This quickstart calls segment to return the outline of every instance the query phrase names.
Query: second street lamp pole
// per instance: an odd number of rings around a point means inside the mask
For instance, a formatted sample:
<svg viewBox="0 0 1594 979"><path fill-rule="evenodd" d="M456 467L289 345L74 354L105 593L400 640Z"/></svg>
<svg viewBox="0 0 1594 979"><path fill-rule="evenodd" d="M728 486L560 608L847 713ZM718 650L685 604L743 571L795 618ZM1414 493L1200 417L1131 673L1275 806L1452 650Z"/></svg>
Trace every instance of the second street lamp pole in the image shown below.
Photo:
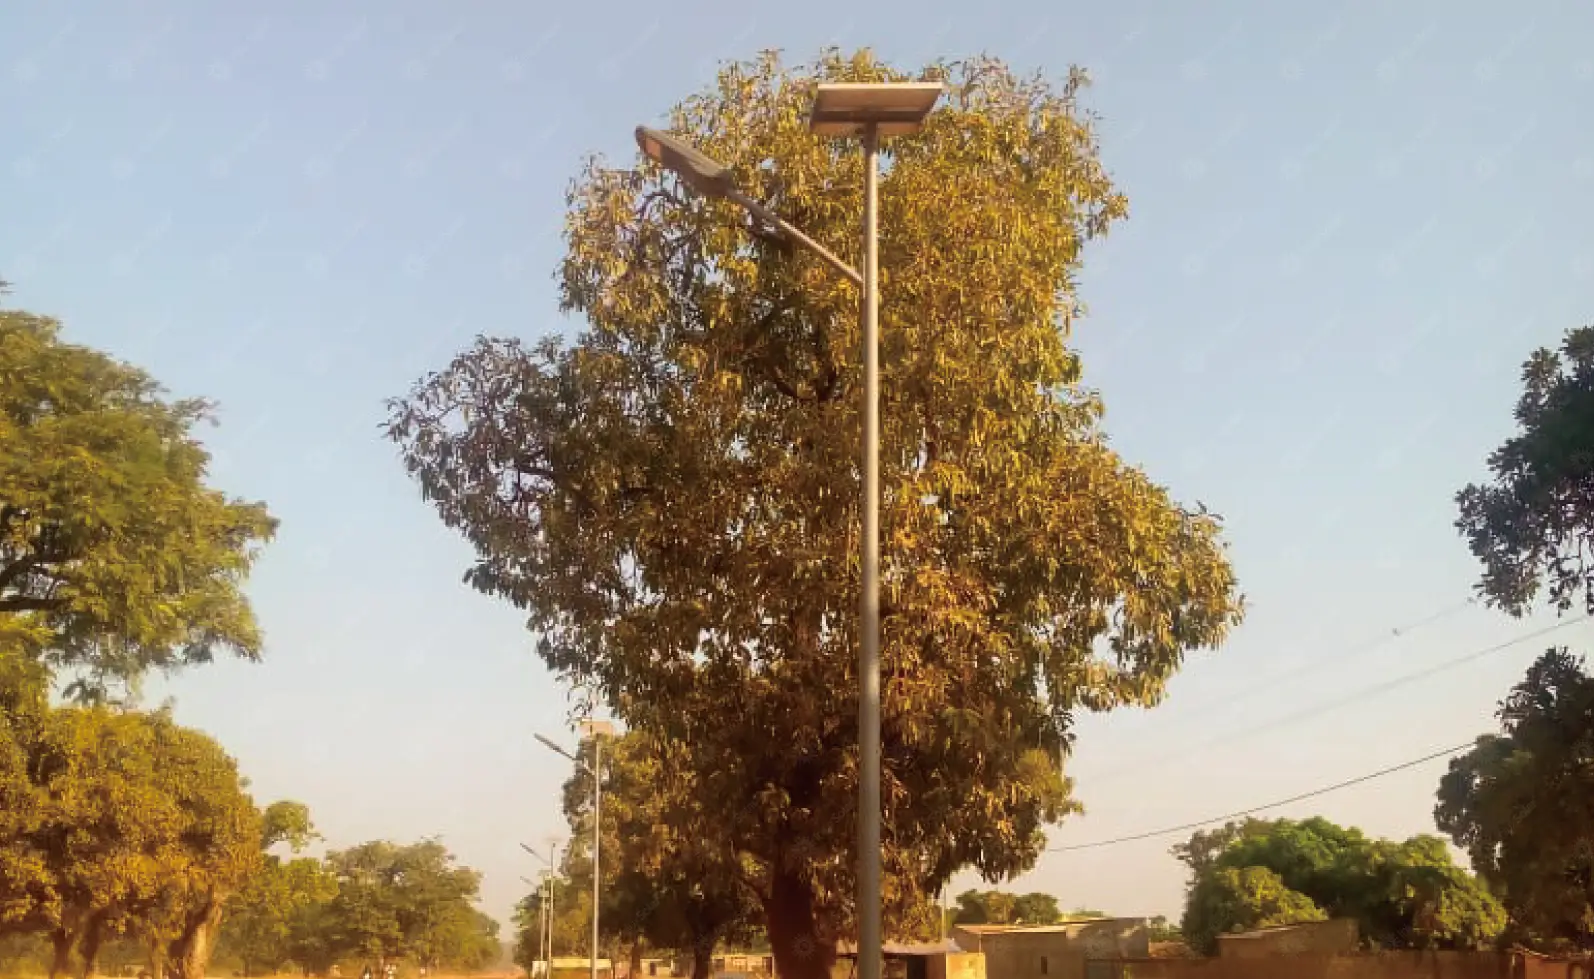
<svg viewBox="0 0 1594 979"><path fill-rule="evenodd" d="M548 841L549 850L547 858L525 843L519 844L523 850L546 864L540 882L525 881L533 886L539 895L539 955L550 978L551 974L553 924L553 911L552 907L554 883L553 877L557 859L557 839L550 837Z"/></svg>
<svg viewBox="0 0 1594 979"><path fill-rule="evenodd" d="M594 754L593 763L590 767L554 742L540 734L534 736L540 743L571 761L579 768L587 771L594 781L592 860L593 890L592 925L590 959L590 979L598 979L599 973L600 900L601 890L600 855L601 819L601 738L613 734L613 726L607 722L587 720L581 723L581 731L592 740Z"/></svg>

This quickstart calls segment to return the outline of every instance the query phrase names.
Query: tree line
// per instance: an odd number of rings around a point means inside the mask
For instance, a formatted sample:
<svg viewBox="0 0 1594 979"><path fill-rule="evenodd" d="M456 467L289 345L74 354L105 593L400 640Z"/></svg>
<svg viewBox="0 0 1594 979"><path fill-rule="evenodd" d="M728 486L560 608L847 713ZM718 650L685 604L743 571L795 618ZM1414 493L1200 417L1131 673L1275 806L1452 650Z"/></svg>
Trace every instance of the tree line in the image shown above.
<svg viewBox="0 0 1594 979"><path fill-rule="evenodd" d="M498 959L497 924L474 908L480 880L433 839L405 846L377 841L311 858L303 851L317 839L306 806L286 800L258 808L233 758L209 735L176 724L169 710L136 710L139 681L151 670L172 670L227 654L258 659L262 636L242 590L247 571L277 525L262 504L231 498L206 484L207 454L192 432L211 412L205 401L172 401L144 371L61 339L59 323L46 317L0 308L0 958L61 974L92 975L108 961L139 964L158 977L203 979L214 956L250 974L288 967L321 974L337 962L393 960L476 969Z"/></svg>

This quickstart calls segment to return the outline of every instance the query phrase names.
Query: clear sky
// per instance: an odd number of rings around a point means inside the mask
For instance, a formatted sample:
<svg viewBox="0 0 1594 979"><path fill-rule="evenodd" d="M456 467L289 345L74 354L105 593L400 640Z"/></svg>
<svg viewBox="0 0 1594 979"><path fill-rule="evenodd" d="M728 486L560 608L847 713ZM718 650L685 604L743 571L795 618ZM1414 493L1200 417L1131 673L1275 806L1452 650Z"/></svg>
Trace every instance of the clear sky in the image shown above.
<svg viewBox="0 0 1594 979"><path fill-rule="evenodd" d="M517 613L460 585L469 554L422 502L379 432L384 402L481 333L532 336L573 328L557 315L553 285L565 186L588 152L630 159L632 129L707 82L719 61L778 46L799 60L828 44L871 47L901 65L984 50L1059 76L1074 62L1093 72L1105 161L1131 199L1132 218L1088 255L1079 343L1118 447L1177 493L1224 513L1252 615L1225 650L1193 660L1161 709L1082 723L1073 770L1089 813L1052 833L1059 847L1139 832L1273 800L1462 743L1491 726L1493 705L1549 639L1523 642L1397 687L1387 682L1543 626L1463 607L1476 569L1453 528L1452 496L1507 433L1524 355L1594 317L1594 7L1577 3L1078 3L813 0L800 4L423 2L419 0L92 3L13 0L0 9L0 274L15 284L10 304L63 318L69 336L143 365L180 394L219 398L222 424L207 434L220 487L269 502L283 526L249 586L270 641L264 665L220 664L150 688L236 753L260 797L306 800L332 844L437 834L484 874L487 910L504 917L535 865L516 846L564 832L557 811L563 763L532 741L533 731L564 738L565 696L536 661ZM1050 855L1020 884L1118 913L1177 913L1183 877L1162 839ZM1391 836L1429 830L1439 761L1281 811L1321 814ZM1588 649L1591 629L1576 624L1559 635Z"/></svg>

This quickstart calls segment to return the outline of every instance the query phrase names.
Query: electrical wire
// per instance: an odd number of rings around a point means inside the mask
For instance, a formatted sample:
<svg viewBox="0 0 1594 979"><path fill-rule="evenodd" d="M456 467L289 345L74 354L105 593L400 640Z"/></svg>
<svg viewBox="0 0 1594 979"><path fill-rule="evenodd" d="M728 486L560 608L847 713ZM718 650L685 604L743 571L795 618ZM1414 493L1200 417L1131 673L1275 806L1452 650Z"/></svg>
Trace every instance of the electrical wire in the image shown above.
<svg viewBox="0 0 1594 979"><path fill-rule="evenodd" d="M1260 733L1317 716L1359 701L1456 668L1494 654L1537 639L1562 629L1588 621L1590 617L1586 615L1558 622L1554 624L1396 677L1360 688L1342 696L1303 711L1295 711L1274 721L1215 739L1198 746L1204 748L1234 740L1250 738Z"/></svg>
<svg viewBox="0 0 1594 979"><path fill-rule="evenodd" d="M1425 756L1283 799L1209 818L1151 831L1086 843L1049 848L1044 852L1065 852L1092 849L1180 833L1254 814L1364 783L1391 774L1406 770L1442 757L1450 756L1471 748L1471 742L1429 754Z"/></svg>
<svg viewBox="0 0 1594 979"><path fill-rule="evenodd" d="M1293 669L1284 671L1263 681L1232 694L1197 702L1193 705L1181 704L1181 709L1199 711L1222 704L1229 705L1272 689L1279 683L1324 670L1378 649L1411 633L1451 617L1476 605L1478 600L1475 596L1464 601L1390 629L1387 635L1381 635L1350 648L1332 659L1320 657Z"/></svg>
<svg viewBox="0 0 1594 979"><path fill-rule="evenodd" d="M1568 627L1589 621L1590 616L1582 615L1467 653L1415 671L1357 689L1345 695L1303 710L1297 710L1272 721L1236 732L1219 735L1192 746L1187 745L1179 753L1127 764L1119 768L1120 775L1131 772L1139 773L1188 758L1191 752L1201 752L1233 741L1252 739L1259 734L1310 719L1365 699L1456 668ZM1108 777L1092 780L1093 784L1104 784L1112 780Z"/></svg>

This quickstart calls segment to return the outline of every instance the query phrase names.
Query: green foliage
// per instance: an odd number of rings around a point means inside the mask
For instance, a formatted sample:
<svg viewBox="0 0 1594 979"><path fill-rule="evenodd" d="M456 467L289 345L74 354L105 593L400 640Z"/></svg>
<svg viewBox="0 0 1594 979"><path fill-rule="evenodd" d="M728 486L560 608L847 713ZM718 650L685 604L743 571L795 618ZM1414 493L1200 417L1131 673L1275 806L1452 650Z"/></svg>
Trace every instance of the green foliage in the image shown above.
<svg viewBox="0 0 1594 979"><path fill-rule="evenodd" d="M1594 680L1581 661L1562 648L1549 650L1537 660L1500 706L1501 735L1480 737L1472 751L1452 761L1439 786L1435 818L1439 828L1468 853L1474 867L1501 895L1523 942L1543 948L1594 950L1594 768Z"/></svg>
<svg viewBox="0 0 1594 979"><path fill-rule="evenodd" d="M286 860L268 851L283 844L296 855L317 838L306 806L298 802L280 801L268 806L260 816L260 841L265 852L262 865L243 888L228 901L218 942L218 951L238 959L246 976L279 971L295 957L296 927L313 915L315 909L331 901L337 892L336 881L320 860L306 857Z"/></svg>
<svg viewBox="0 0 1594 979"><path fill-rule="evenodd" d="M994 890L981 891L972 889L957 895L952 924L1053 924L1064 920L1065 916L1060 910L1056 898L1049 894L1034 892L1020 895ZM1096 912L1086 912L1087 916L1094 916Z"/></svg>
<svg viewBox="0 0 1594 979"><path fill-rule="evenodd" d="M641 941L652 948L710 957L717 944L743 945L754 939L760 911L733 850L704 830L707 816L683 746L636 732L630 732L617 739L605 739L603 747L602 860L604 905L599 919L604 939L627 948ZM575 767L564 788L564 808L573 834L564 859L564 881L584 893L592 887L590 850L592 785L590 768ZM591 742L583 745L583 755L591 759Z"/></svg>
<svg viewBox="0 0 1594 979"><path fill-rule="evenodd" d="M54 945L54 971L61 969L73 948L92 966L104 938L130 931L161 947L178 979L201 979L208 955L209 908L248 877L258 863L259 836L254 806L244 791L234 763L208 736L176 725L167 713L135 713L96 708L34 708L0 719L0 893L0 930L46 935Z"/></svg>
<svg viewBox="0 0 1594 979"><path fill-rule="evenodd" d="M1279 874L1264 866L1222 866L1197 881L1190 892L1181 929L1192 948L1204 954L1216 954L1218 934L1301 922L1325 920L1328 916L1309 897L1287 886Z"/></svg>
<svg viewBox="0 0 1594 979"><path fill-rule="evenodd" d="M434 839L403 846L380 840L328 854L326 861L337 881L337 894L331 904L331 915L342 953L380 962L409 957L426 966L480 958L484 933L496 945L496 923L490 930L472 906L479 894L480 874L459 864L441 843Z"/></svg>
<svg viewBox="0 0 1594 979"><path fill-rule="evenodd" d="M831 941L850 927L857 772L858 447L861 429L856 291L823 266L745 230L729 204L695 198L651 164L627 162L624 170L592 165L572 187L561 281L564 308L587 321L574 343L484 339L393 405L389 431L427 500L478 549L469 583L526 609L546 664L565 679L598 690L627 726L684 744L708 833L751 865L781 973L800 979L826 972ZM1059 88L977 59L930 65L919 75L946 80L948 95L921 135L892 140L882 188L882 460L885 868L888 927L899 927L965 865L994 881L1022 872L1038 858L1045 828L1077 808L1061 769L1077 711L1156 704L1188 651L1218 645L1241 611L1215 515L1177 505L1165 490L1113 452L1099 426L1102 408L1066 341L1078 311L1073 286L1085 244L1127 213L1100 163L1077 71ZM670 127L733 168L739 184L842 256L857 256L860 154L806 131L814 82L906 79L869 56L827 53L812 66L790 69L772 55L725 67L715 85L676 108Z"/></svg>
<svg viewBox="0 0 1594 979"><path fill-rule="evenodd" d="M513 953L516 963L528 969L537 958L542 947L540 936L542 904L550 893L553 913L553 956L572 956L590 948L591 908L590 875L586 878L584 885L560 874L554 874L550 890L540 889L526 896L518 903L515 911L516 941Z"/></svg>
<svg viewBox="0 0 1594 979"><path fill-rule="evenodd" d="M1356 919L1364 942L1382 948L1479 948L1494 944L1505 926L1505 914L1499 903L1473 875L1454 865L1441 839L1420 835L1403 842L1369 839L1360 832L1316 817L1302 821L1253 819L1208 832L1197 832L1177 853L1193 869L1181 931L1192 948L1211 955L1219 934L1327 917Z"/></svg>
<svg viewBox="0 0 1594 979"><path fill-rule="evenodd" d="M1594 325L1568 331L1559 350L1537 349L1523 366L1523 393L1514 412L1520 431L1491 454L1488 462L1495 479L1491 485L1470 485L1458 494L1459 525L1485 570L1478 588L1490 603L1518 616L1525 614L1546 580L1550 601L1563 612L1571 607L1581 591L1587 611L1594 615Z"/></svg>
<svg viewBox="0 0 1594 979"><path fill-rule="evenodd" d="M260 545L272 536L276 525L261 504L237 502L204 484L208 455L190 432L210 415L205 401L166 401L159 386L144 373L90 349L63 343L55 320L0 309L0 657L22 657L77 676L69 692L83 699L101 699L114 685L134 682L148 670L210 661L219 650L254 659L260 652L260 634L240 586Z"/></svg>

